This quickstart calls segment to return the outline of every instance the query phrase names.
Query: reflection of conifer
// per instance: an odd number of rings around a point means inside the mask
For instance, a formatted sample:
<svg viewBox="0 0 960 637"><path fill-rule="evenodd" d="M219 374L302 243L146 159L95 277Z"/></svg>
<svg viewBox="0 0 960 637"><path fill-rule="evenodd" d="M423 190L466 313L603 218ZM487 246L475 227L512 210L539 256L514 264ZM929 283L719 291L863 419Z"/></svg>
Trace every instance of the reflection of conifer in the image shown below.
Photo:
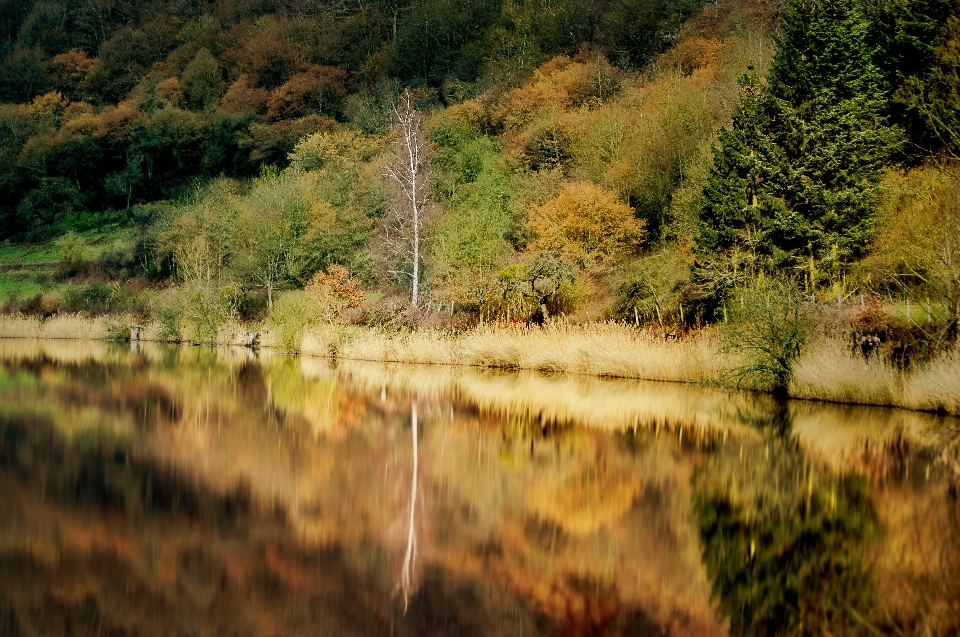
<svg viewBox="0 0 960 637"><path fill-rule="evenodd" d="M869 541L877 526L866 479L850 476L830 478L816 476L813 468L803 466L801 459L788 453L777 453L770 461L737 471L730 481L716 480L723 467L713 467L695 479L701 484L694 499L704 563L721 611L730 621L731 635L775 635L872 634L866 626L873 614L874 600L864 559Z"/></svg>

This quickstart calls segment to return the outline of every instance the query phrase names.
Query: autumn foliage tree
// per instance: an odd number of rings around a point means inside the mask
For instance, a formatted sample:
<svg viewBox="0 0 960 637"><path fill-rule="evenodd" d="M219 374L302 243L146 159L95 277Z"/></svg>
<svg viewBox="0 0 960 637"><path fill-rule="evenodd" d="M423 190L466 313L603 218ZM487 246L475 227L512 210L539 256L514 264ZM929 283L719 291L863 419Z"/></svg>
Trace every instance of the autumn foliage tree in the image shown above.
<svg viewBox="0 0 960 637"><path fill-rule="evenodd" d="M347 309L359 307L364 298L365 294L361 284L357 279L351 278L348 270L340 265L334 264L327 267L325 272L318 272L313 275L305 287L305 291L308 301L314 310L326 321L331 323L338 318Z"/></svg>
<svg viewBox="0 0 960 637"><path fill-rule="evenodd" d="M559 195L541 205L535 205L530 208L530 227L538 235L531 248L551 251L564 255L581 268L587 269L611 265L641 246L646 235L645 223L636 217L632 208L620 200L615 193L588 182L582 182L566 186Z"/></svg>

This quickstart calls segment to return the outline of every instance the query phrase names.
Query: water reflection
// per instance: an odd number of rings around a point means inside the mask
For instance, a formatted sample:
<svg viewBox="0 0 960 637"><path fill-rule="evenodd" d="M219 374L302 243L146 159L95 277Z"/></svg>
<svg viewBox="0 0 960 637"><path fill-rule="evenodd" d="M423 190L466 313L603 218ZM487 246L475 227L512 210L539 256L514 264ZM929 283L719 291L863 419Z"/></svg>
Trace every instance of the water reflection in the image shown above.
<svg viewBox="0 0 960 637"><path fill-rule="evenodd" d="M414 400L411 405L411 416L412 462L410 506L406 554L404 558L400 586L402 590L404 614L408 611L410 595L413 589L413 570L416 564L417 544L415 525L415 518L417 499L418 471L418 419L417 404Z"/></svg>
<svg viewBox="0 0 960 637"><path fill-rule="evenodd" d="M948 634L958 628L960 521L955 485L940 459L955 422L930 415L796 403L706 389L595 379L343 363L334 369L325 361L208 348L122 347L98 343L0 342L0 634L377 634L731 634L858 633Z"/></svg>
<svg viewBox="0 0 960 637"><path fill-rule="evenodd" d="M705 563L721 608L730 619L731 633L747 635L790 634L857 634L875 629L863 618L873 616L871 587L866 566L868 546L878 529L868 483L861 475L825 473L805 460L794 445L774 441L748 451L753 460L747 464L717 454L695 475L695 504Z"/></svg>

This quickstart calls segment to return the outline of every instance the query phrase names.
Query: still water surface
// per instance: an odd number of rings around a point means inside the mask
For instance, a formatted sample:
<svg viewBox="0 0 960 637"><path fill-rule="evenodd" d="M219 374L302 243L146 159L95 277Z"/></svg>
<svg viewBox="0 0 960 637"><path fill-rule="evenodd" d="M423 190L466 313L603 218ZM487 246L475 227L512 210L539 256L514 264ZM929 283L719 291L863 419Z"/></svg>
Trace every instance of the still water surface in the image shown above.
<svg viewBox="0 0 960 637"><path fill-rule="evenodd" d="M960 627L960 508L957 497L958 422L949 418L901 411L795 402L674 385L451 368L390 366L286 357L235 350L4 340L0 342L0 635L581 635L956 634Z"/></svg>

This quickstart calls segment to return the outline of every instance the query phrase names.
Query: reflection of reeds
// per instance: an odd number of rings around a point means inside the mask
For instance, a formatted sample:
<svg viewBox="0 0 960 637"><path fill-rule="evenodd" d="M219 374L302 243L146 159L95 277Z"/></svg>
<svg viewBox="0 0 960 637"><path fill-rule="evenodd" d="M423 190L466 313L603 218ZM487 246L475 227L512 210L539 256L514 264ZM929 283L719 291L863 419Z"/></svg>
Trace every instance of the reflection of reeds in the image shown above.
<svg viewBox="0 0 960 637"><path fill-rule="evenodd" d="M693 435L735 430L745 433L751 430L746 425L772 420L776 410L776 403L766 396L722 391L686 385L597 378L588 376L548 375L526 371L506 373L458 367L415 366L343 361L338 366L339 371L371 392L386 388L432 397L448 396L463 401L490 415L520 418L541 423L576 424L607 430L624 430L637 427L675 431L685 427L689 440ZM303 371L310 373L309 365Z"/></svg>
<svg viewBox="0 0 960 637"><path fill-rule="evenodd" d="M61 363L72 364L93 360L103 360L107 358L112 344L101 341L89 340L64 340L56 342L34 338L0 338L0 360L6 361L29 360L44 358Z"/></svg>
<svg viewBox="0 0 960 637"><path fill-rule="evenodd" d="M227 368L241 364L250 360L270 360L280 355L268 351L254 352L246 348L236 347L216 347L180 345L163 343L145 342L132 343L100 340L24 338L0 338L0 360L27 360L43 358L62 364L77 364L93 361L98 362L121 361L128 364L131 353L154 362L169 361L172 356L183 366L214 362Z"/></svg>
<svg viewBox="0 0 960 637"><path fill-rule="evenodd" d="M856 468L869 476L882 477L901 457L904 446L912 448L934 448L940 446L939 440L945 429L944 417L926 413L881 407L834 405L801 401L791 401L789 409L792 434L809 457L840 471Z"/></svg>
<svg viewBox="0 0 960 637"><path fill-rule="evenodd" d="M838 469L854 465L871 475L881 474L892 457L890 451L903 444L922 447L935 446L937 434L945 429L944 417L899 409L817 404L792 400L784 416L775 400L762 394L737 393L687 385L574 376L546 375L533 372L495 372L459 367L418 366L341 361L337 371L374 394L384 388L436 399L445 397L458 400L492 416L538 424L571 424L604 430L622 431L637 428L668 432L678 441L716 440L718 435L738 440L759 439L763 425L787 423L800 444L817 460ZM324 365L314 371L304 358L301 367L307 375L330 373Z"/></svg>

